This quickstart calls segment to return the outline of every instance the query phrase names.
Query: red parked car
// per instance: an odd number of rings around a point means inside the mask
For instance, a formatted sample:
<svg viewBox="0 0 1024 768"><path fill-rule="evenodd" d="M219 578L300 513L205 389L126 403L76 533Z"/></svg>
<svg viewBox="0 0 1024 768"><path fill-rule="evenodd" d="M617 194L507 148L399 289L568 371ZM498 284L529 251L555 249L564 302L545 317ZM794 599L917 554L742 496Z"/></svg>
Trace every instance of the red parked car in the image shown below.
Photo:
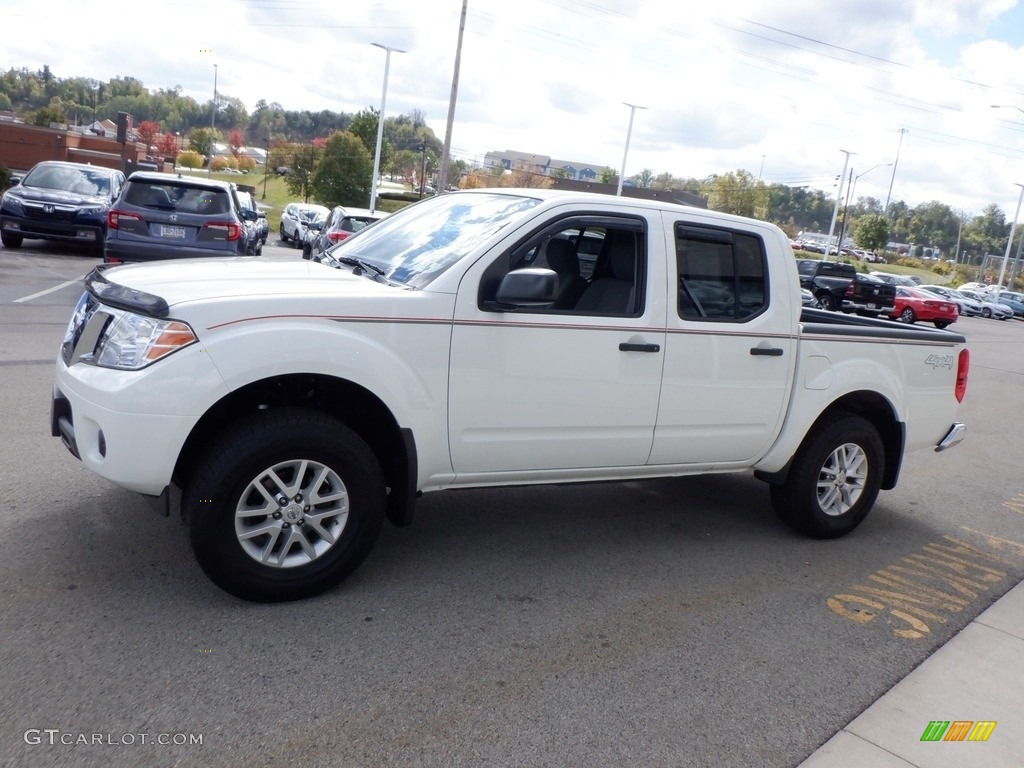
<svg viewBox="0 0 1024 768"><path fill-rule="evenodd" d="M957 320L959 313L957 305L941 296L922 289L901 286L897 286L893 309L889 313L891 318L910 324L914 323L918 320L932 323L941 330Z"/></svg>

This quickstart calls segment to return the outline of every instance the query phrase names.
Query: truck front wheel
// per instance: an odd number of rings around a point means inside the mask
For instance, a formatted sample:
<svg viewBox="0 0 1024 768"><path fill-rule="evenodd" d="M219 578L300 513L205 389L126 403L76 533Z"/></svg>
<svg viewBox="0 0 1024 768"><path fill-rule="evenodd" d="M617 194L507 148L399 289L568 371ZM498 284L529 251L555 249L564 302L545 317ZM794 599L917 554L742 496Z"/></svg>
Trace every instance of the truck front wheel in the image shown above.
<svg viewBox="0 0 1024 768"><path fill-rule="evenodd" d="M343 423L317 412L292 407L261 412L236 424L196 463L199 468L183 490L182 504L188 536L197 561L211 580L224 590L243 599L272 602L305 598L334 587L357 568L371 549L379 533L385 514L385 481L377 459L367 445Z"/></svg>
<svg viewBox="0 0 1024 768"><path fill-rule="evenodd" d="M807 437L795 457L784 484L771 486L770 492L773 507L782 520L799 532L817 538L837 538L850 532L862 522L875 502L881 485L884 456L884 447L877 429L862 417L846 415L819 424Z"/></svg>

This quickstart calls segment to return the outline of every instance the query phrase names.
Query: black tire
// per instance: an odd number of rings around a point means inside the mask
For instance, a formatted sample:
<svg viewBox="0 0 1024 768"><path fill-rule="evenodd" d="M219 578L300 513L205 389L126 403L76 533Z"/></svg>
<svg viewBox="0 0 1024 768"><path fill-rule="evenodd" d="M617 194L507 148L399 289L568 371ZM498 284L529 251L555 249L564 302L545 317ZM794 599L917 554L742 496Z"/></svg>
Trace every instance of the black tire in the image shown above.
<svg viewBox="0 0 1024 768"><path fill-rule="evenodd" d="M209 578L226 592L246 600L274 602L307 598L336 586L361 564L377 539L385 514L385 480L377 459L362 439L341 422L313 410L282 408L263 412L236 423L197 462L198 469L183 491L182 504L188 536L197 561ZM296 492L290 499L283 492ZM236 514L245 506L247 514Z"/></svg>
<svg viewBox="0 0 1024 768"><path fill-rule="evenodd" d="M12 234L6 231L2 231L0 234L0 241L5 247L14 249L16 248L20 248L23 242L23 236L21 235Z"/></svg>
<svg viewBox="0 0 1024 768"><path fill-rule="evenodd" d="M875 502L881 485L884 460L884 447L878 431L871 423L859 416L840 415L831 420L820 423L808 434L794 458L785 482L770 488L771 501L776 512L785 523L801 533L816 538L827 539L840 537L855 529L864 519Z"/></svg>
<svg viewBox="0 0 1024 768"><path fill-rule="evenodd" d="M990 308L986 307L982 309L982 314L983 318L991 318L992 316L992 312Z"/></svg>
<svg viewBox="0 0 1024 768"><path fill-rule="evenodd" d="M950 325L950 321L934 321L935 327L939 329L944 329Z"/></svg>
<svg viewBox="0 0 1024 768"><path fill-rule="evenodd" d="M816 297L819 309L834 311L837 309L837 303L833 295L829 293L822 293Z"/></svg>
<svg viewBox="0 0 1024 768"><path fill-rule="evenodd" d="M279 230L280 239L282 243L288 243L288 238L285 231L283 224L281 224Z"/></svg>
<svg viewBox="0 0 1024 768"><path fill-rule="evenodd" d="M910 324L914 324L916 321L916 316L912 308L906 306L901 312L899 316L900 320L905 323Z"/></svg>

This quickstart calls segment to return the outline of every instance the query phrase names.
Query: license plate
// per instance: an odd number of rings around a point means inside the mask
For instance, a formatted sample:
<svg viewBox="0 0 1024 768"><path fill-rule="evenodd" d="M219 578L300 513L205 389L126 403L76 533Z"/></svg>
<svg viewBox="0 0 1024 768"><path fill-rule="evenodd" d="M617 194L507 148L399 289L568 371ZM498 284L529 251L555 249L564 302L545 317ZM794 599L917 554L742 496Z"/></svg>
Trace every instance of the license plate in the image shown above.
<svg viewBox="0 0 1024 768"><path fill-rule="evenodd" d="M185 237L185 228L180 226L160 225L160 234L162 237L184 239Z"/></svg>
<svg viewBox="0 0 1024 768"><path fill-rule="evenodd" d="M877 307L878 306L874 303L868 303L867 306L868 309L876 309Z"/></svg>

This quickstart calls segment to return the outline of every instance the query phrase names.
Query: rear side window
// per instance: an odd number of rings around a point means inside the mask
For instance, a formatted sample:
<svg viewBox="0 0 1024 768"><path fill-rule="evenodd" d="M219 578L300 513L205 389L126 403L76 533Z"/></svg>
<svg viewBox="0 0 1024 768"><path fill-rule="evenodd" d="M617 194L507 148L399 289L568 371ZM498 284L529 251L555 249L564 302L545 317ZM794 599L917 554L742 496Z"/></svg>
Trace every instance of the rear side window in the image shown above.
<svg viewBox="0 0 1024 768"><path fill-rule="evenodd" d="M722 229L677 224L675 230L678 282L678 314L681 319L708 321L745 321L763 312L768 302L764 244L760 237L749 233Z"/></svg>
<svg viewBox="0 0 1024 768"><path fill-rule="evenodd" d="M139 207L204 215L217 215L227 213L232 209L228 191L182 186L184 185L141 182L134 181L128 184L124 197L126 203Z"/></svg>

